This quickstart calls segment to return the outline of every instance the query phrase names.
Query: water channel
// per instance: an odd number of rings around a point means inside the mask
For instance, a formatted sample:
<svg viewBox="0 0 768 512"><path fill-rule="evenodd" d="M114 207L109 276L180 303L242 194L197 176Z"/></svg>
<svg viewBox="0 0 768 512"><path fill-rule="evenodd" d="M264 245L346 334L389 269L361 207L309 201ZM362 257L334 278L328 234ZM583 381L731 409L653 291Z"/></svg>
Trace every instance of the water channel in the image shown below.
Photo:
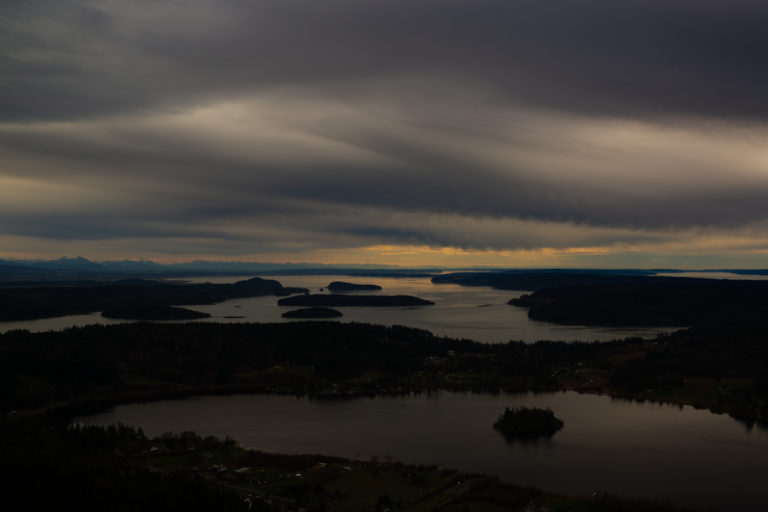
<svg viewBox="0 0 768 512"><path fill-rule="evenodd" d="M377 293L391 295L412 295L436 302L435 306L382 308L363 308L359 307L337 308L344 313L340 321L409 326L428 330L439 336L471 339L487 343L504 342L515 340L530 342L544 340L575 341L603 341L632 336L651 338L662 332L676 330L672 328L634 328L567 326L530 320L525 309L507 305L507 301L526 292L493 289L488 287L467 287L451 284L434 284L427 278L405 278L326 276L279 276L274 278L286 286L309 288L312 293L323 293L330 282L335 280L359 283L379 284L383 289ZM277 306L277 297L265 296L234 299L211 305L194 305L185 307L210 314L211 317L199 321L230 322L283 322L282 313L293 308ZM27 329L33 332L64 329L68 327L95 324L116 324L124 321L103 318L97 313L87 315L76 315L20 322L0 322L0 333L15 329ZM252 276L189 278L188 282L232 283Z"/></svg>

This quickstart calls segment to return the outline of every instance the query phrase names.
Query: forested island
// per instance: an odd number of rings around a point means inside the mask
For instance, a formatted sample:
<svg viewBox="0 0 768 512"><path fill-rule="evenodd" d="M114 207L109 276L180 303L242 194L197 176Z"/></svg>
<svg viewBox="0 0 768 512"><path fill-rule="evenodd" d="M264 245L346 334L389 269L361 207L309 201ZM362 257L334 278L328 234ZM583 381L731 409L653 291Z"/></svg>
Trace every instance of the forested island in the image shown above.
<svg viewBox="0 0 768 512"><path fill-rule="evenodd" d="M571 325L628 326L676 326L761 324L768 316L768 281L741 281L683 278L649 277L636 280L632 283L611 283L545 288L509 301L511 305L528 308L528 315L531 319Z"/></svg>
<svg viewBox="0 0 768 512"><path fill-rule="evenodd" d="M360 284L337 281L333 281L327 286L328 290L336 293L340 293L356 291L376 291L382 289L382 287L374 284Z"/></svg>
<svg viewBox="0 0 768 512"><path fill-rule="evenodd" d="M307 294L288 297L278 301L278 305L283 306L312 306L335 307L391 307L414 306L434 305L434 302L407 295L396 295L392 296L380 295L356 295L334 294Z"/></svg>
<svg viewBox="0 0 768 512"><path fill-rule="evenodd" d="M564 426L564 422L555 416L552 410L548 409L521 407L512 409L506 408L493 425L493 428L502 433L508 440L523 439L534 439L540 437L551 437Z"/></svg>
<svg viewBox="0 0 768 512"><path fill-rule="evenodd" d="M288 311L280 315L284 318L310 319L321 318L338 318L343 316L342 313L335 309L323 307L311 307Z"/></svg>
<svg viewBox="0 0 768 512"><path fill-rule="evenodd" d="M172 284L156 281L137 279L113 282L84 282L79 285L68 284L61 286L37 286L0 288L0 321L13 321L46 318L67 315L92 313L106 310L118 318L159 319L177 319L187 313L166 309L172 306L211 304L235 298L269 295L284 296L308 291L303 288L285 288L278 281L255 278L229 284Z"/></svg>

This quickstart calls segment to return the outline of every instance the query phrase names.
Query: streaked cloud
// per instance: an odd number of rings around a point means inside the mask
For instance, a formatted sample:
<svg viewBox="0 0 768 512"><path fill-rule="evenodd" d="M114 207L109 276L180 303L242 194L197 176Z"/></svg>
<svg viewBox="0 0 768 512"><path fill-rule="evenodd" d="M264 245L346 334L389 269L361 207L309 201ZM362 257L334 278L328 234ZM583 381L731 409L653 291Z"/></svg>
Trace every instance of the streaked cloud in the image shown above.
<svg viewBox="0 0 768 512"><path fill-rule="evenodd" d="M5 1L0 8L0 239L5 255L81 254L93 257L219 258L305 261L400 260L515 265L527 259L558 264L689 262L711 265L757 261L768 245L768 102L765 95L768 6L760 2L699 0L624 2L402 0L253 1L59 1Z"/></svg>

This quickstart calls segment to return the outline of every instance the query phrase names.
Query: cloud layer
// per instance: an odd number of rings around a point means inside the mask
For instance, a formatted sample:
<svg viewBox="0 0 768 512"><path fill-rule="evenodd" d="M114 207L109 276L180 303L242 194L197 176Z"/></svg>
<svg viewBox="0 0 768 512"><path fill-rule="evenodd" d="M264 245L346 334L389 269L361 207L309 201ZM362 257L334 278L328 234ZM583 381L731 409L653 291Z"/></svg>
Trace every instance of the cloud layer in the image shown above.
<svg viewBox="0 0 768 512"><path fill-rule="evenodd" d="M768 5L755 1L676 0L640 1L351 0L95 1L8 1L0 7L0 240L5 255L84 253L93 257L226 257L269 260L382 258L363 249L380 246L424 247L424 254L450 247L470 256L483 252L502 254L493 263L515 266L515 251L581 251L616 255L618 265L629 254L658 255L646 261L696 261L711 265L758 261L768 248L768 97L764 93L768 84Z"/></svg>

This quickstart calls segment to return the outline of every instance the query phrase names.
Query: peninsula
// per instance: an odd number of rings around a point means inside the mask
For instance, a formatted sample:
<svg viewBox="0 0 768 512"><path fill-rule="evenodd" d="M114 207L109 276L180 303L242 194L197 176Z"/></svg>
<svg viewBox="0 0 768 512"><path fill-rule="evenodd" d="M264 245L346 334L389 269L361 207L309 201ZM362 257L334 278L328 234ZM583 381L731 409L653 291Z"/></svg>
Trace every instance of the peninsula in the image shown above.
<svg viewBox="0 0 768 512"><path fill-rule="evenodd" d="M201 312L179 307L159 305L151 305L134 304L130 305L116 306L102 310L101 316L105 318L133 320L187 320L205 318L211 317L208 313Z"/></svg>

